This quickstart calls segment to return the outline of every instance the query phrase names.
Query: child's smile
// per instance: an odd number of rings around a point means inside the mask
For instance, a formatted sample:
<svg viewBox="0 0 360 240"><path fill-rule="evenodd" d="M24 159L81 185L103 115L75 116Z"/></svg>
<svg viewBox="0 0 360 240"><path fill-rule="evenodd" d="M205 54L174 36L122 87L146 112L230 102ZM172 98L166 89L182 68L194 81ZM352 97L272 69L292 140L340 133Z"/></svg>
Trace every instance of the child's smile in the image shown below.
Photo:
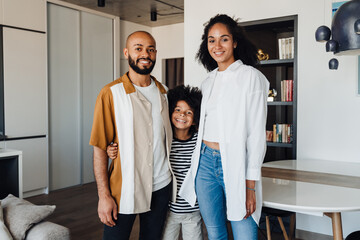
<svg viewBox="0 0 360 240"><path fill-rule="evenodd" d="M186 121L184 120L178 119L174 119L178 122L186 123Z"/></svg>

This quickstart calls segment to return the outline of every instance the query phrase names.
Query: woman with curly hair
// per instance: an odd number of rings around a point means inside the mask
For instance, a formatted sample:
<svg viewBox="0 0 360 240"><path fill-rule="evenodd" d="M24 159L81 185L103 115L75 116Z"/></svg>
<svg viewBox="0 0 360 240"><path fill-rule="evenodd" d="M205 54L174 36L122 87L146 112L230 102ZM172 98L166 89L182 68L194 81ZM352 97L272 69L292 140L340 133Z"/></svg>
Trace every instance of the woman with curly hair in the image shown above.
<svg viewBox="0 0 360 240"><path fill-rule="evenodd" d="M192 160L192 166L180 190L180 195L190 203L195 204L197 198L201 213L207 229L209 239L219 240L228 238L226 223L228 219L231 223L234 239L244 239L248 240L257 239L257 227L261 212L262 203L261 192L261 167L266 149L266 136L267 96L269 84L265 76L253 67L257 64L256 48L246 37L242 28L237 21L226 15L216 15L206 24L197 58L210 73L201 86L203 96L201 106L201 111L197 143Z"/></svg>

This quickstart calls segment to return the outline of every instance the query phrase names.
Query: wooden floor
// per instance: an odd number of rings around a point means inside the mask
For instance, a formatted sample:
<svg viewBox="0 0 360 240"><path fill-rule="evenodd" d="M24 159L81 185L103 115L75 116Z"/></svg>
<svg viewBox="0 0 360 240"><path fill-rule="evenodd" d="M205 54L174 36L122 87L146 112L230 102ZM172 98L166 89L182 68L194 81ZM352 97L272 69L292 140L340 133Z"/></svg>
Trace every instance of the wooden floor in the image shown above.
<svg viewBox="0 0 360 240"><path fill-rule="evenodd" d="M97 212L97 204L98 200L96 187L95 183L91 183L80 186L73 187L61 190L54 191L47 195L43 195L27 198L26 200L38 205L57 205L56 209L54 213L45 220L47 220L64 226L70 229L72 240L101 240L102 234L103 226L98 217ZM136 219L130 239L131 240L138 240L139 223ZM282 235L278 233L272 233L272 240L278 240L283 239ZM259 239L264 240L266 239L265 235L259 232ZM205 240L207 239L205 227L204 230Z"/></svg>
<svg viewBox="0 0 360 240"><path fill-rule="evenodd" d="M47 220L64 226L70 229L73 240L79 239L96 240L101 239L103 226L97 215L97 199L98 201L96 186L94 183L73 187L61 190L54 191L47 195L43 195L27 198L26 200L38 205L46 204L49 205L56 205L56 209L53 214L48 217Z"/></svg>

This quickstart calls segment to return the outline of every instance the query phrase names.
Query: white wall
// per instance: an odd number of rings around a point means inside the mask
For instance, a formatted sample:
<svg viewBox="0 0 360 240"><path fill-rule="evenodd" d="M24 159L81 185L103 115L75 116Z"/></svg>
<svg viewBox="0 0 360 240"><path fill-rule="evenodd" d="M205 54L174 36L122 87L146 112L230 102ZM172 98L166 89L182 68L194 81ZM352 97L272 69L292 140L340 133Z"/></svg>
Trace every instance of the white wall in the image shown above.
<svg viewBox="0 0 360 240"><path fill-rule="evenodd" d="M314 36L318 26L325 25L331 26L331 0L319 1L306 0L302 1L292 0L258 0L254 1L248 0L235 1L231 0L223 0L220 5L218 0L185 0L185 29L184 33L185 41L185 84L199 85L206 75L204 68L197 63L194 58L200 44L204 23L217 13L224 13L240 18L242 22L298 14L298 126L297 155L298 159L305 158L327 159L337 161L360 162L359 136L360 132L360 96L356 95L357 83L357 57L351 56L337 57L339 61L339 68L336 72L328 70L328 62L334 55L325 52L325 44L317 43ZM297 229L332 235L330 218L313 217L297 214ZM344 236L359 228L358 224L360 217L360 212L343 213L343 224ZM205 8L207 11L198 11Z"/></svg>
<svg viewBox="0 0 360 240"><path fill-rule="evenodd" d="M180 24L175 24L164 26L159 27L155 27L152 29L152 33L157 43L157 62L152 74L154 76L161 82L166 83L164 78L165 74L165 68L163 60L171 58L180 58L184 57L184 23L178 23Z"/></svg>
<svg viewBox="0 0 360 240"><path fill-rule="evenodd" d="M121 20L120 23L121 35L120 39L121 61L121 76L128 71L128 62L125 58L123 54L123 48L125 48L127 36L133 32L141 30L146 31L152 34L156 41L157 47L157 59L156 64L152 73L151 74L157 78L160 82L165 82L163 78L163 60L170 58L177 58L184 57L184 25L183 23L151 28L146 26L126 21Z"/></svg>

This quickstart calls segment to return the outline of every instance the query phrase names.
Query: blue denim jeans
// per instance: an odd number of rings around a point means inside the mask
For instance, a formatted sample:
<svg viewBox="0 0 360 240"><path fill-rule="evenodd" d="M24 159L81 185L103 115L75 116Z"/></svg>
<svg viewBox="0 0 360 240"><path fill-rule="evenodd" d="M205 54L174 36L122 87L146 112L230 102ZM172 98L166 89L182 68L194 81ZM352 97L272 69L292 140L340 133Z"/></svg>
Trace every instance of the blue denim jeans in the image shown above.
<svg viewBox="0 0 360 240"><path fill-rule="evenodd" d="M203 143L201 147L201 152L198 170L195 182L195 187L200 210L202 216L208 233L208 240L228 240L227 226L226 224L227 220L226 211L226 195L224 183L220 151L210 148ZM232 230L234 239L238 240L242 239L247 240L257 240L257 223L250 217L239 221L231 221Z"/></svg>

